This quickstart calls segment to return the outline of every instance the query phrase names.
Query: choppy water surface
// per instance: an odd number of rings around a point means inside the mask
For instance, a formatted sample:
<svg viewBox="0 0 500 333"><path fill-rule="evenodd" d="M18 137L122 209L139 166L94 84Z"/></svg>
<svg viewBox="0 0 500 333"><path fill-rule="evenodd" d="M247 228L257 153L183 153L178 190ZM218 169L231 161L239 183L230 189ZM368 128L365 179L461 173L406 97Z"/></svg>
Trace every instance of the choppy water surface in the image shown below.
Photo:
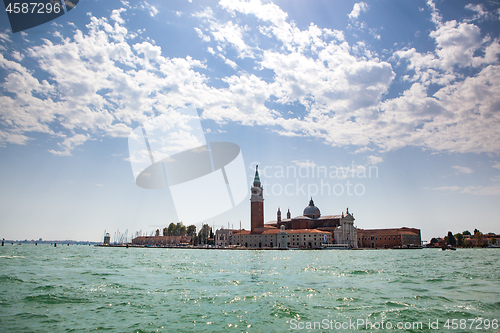
<svg viewBox="0 0 500 333"><path fill-rule="evenodd" d="M314 251L250 251L90 247L90 246L8 245L0 248L0 330L26 332L70 331L79 332L92 330L118 332L223 332L342 331L353 330L352 322L363 323L355 330L388 331L386 326L366 326L367 322L377 325L392 325L392 331L398 331L397 323L422 323L422 327L415 326L405 331L454 331L500 331L493 322L500 319L500 249L459 249L455 252L431 249L411 250ZM438 330L428 327L438 319ZM451 319L457 319L455 330L451 325ZM450 330L443 326L449 318ZM460 320L468 326L460 328Z"/></svg>

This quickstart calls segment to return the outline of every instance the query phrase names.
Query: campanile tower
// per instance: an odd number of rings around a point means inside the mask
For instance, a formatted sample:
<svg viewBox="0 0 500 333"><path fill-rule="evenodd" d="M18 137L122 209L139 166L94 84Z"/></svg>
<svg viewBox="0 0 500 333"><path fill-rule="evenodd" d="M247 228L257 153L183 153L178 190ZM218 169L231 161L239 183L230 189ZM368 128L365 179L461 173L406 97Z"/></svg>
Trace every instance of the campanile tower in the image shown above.
<svg viewBox="0 0 500 333"><path fill-rule="evenodd" d="M261 185L259 176L258 171L258 166L256 166L256 170L253 185L251 189L251 231L253 232L255 228L259 228L264 227L264 220L263 201L264 203L263 194L263 189Z"/></svg>

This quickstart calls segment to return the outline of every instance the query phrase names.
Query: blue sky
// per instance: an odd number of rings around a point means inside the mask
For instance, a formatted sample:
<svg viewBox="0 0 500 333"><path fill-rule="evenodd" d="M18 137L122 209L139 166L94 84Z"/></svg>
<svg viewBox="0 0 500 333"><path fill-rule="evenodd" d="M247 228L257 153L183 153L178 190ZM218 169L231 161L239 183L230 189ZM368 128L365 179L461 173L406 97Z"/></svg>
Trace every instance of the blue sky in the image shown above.
<svg viewBox="0 0 500 333"><path fill-rule="evenodd" d="M218 1L82 1L70 12L47 24L12 34L5 11L0 16L0 236L9 239L71 239L100 241L104 231L148 232L179 220L169 190L144 190L134 183L127 139L134 128L163 113L173 117L180 108L190 105L198 109L207 142L226 141L240 145L250 187L256 163L262 169L261 178L265 184L265 221L275 220L277 207L300 216L311 196L324 215L340 214L348 206L360 228L396 227L407 226L421 228L423 240L468 229L499 233L500 154L500 5L489 1ZM215 226L249 227L249 196L230 211L203 221ZM327 174L313 174L319 170L328 170Z"/></svg>

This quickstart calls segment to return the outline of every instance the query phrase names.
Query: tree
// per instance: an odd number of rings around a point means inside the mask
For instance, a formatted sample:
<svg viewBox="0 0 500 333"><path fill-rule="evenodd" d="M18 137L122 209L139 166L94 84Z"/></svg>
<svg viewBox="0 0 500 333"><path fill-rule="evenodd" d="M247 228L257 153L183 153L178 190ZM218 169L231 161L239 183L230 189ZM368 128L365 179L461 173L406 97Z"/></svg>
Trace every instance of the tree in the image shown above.
<svg viewBox="0 0 500 333"><path fill-rule="evenodd" d="M470 231L466 230L462 232L462 235L466 236L465 235L471 236L471 235Z"/></svg>
<svg viewBox="0 0 500 333"><path fill-rule="evenodd" d="M208 244L208 240L210 233L210 228L208 224L203 224L201 229L198 234L198 239L200 243L204 244Z"/></svg>
<svg viewBox="0 0 500 333"><path fill-rule="evenodd" d="M163 236L167 236L168 234L168 230L166 226L164 229L163 227Z"/></svg>
<svg viewBox="0 0 500 333"><path fill-rule="evenodd" d="M433 246L437 246L437 245L439 242L437 238L432 238L430 242L431 245Z"/></svg>
<svg viewBox="0 0 500 333"><path fill-rule="evenodd" d="M196 227L195 225L191 225L187 227L186 232L187 236L191 236L192 237L196 236Z"/></svg>
<svg viewBox="0 0 500 333"><path fill-rule="evenodd" d="M184 236L186 233L186 228L183 224L182 222L178 222L176 226L175 235L178 236Z"/></svg>
<svg viewBox="0 0 500 333"><path fill-rule="evenodd" d="M477 229L475 229L474 232L474 236L477 236L475 235L479 233L483 234Z"/></svg>
<svg viewBox="0 0 500 333"><path fill-rule="evenodd" d="M168 236L174 236L175 231L176 227L176 226L173 222L169 224L167 232Z"/></svg>
<svg viewBox="0 0 500 333"><path fill-rule="evenodd" d="M495 245L497 240L495 239L497 238L493 237L491 239L491 244L494 245Z"/></svg>
<svg viewBox="0 0 500 333"><path fill-rule="evenodd" d="M464 242L463 235L460 233L458 233L453 236L456 238L457 246L464 246Z"/></svg>
<svg viewBox="0 0 500 333"><path fill-rule="evenodd" d="M157 238L160 234L160 230L158 229L156 229L155 236L157 236Z"/></svg>
<svg viewBox="0 0 500 333"><path fill-rule="evenodd" d="M452 233L453 232L449 231L447 237L447 244L454 247L456 246L456 239Z"/></svg>

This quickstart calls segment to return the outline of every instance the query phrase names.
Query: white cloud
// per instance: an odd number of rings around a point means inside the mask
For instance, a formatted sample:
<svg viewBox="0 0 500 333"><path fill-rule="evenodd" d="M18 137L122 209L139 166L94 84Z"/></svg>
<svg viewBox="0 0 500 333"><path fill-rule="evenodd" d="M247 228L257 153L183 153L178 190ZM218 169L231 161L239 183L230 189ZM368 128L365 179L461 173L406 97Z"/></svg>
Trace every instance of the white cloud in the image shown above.
<svg viewBox="0 0 500 333"><path fill-rule="evenodd" d="M11 40L9 35L8 34L4 32L0 32L0 40L4 41L5 42L12 42L12 40Z"/></svg>
<svg viewBox="0 0 500 333"><path fill-rule="evenodd" d="M382 158L378 156L370 155L371 156L367 156L368 162L369 163L373 165L383 162L383 160Z"/></svg>
<svg viewBox="0 0 500 333"><path fill-rule="evenodd" d="M142 9L144 9L148 11L151 17L155 17L159 12L159 10L155 7L157 6L152 5L145 1L140 5Z"/></svg>
<svg viewBox="0 0 500 333"><path fill-rule="evenodd" d="M365 12L368 10L369 6L364 2L354 3L353 9L350 14L348 14L349 19L353 20L358 19L358 18L361 13L361 12Z"/></svg>
<svg viewBox="0 0 500 333"><path fill-rule="evenodd" d="M218 57L224 60L224 62L232 68L232 69L237 70L238 68L238 67L237 63L227 58L222 54L217 54Z"/></svg>
<svg viewBox="0 0 500 333"><path fill-rule="evenodd" d="M427 5L429 8L431 12L431 14L432 22L436 24L437 26L441 25L443 19L441 15L437 9L433 1L431 0L427 0Z"/></svg>
<svg viewBox="0 0 500 333"><path fill-rule="evenodd" d="M413 48L396 51L393 58L406 59L409 63L408 68L416 71L415 75L410 79L424 81L441 85L445 85L461 77L455 71L456 67L462 68L471 66L476 67L492 64L497 62L500 51L500 44L498 40L490 40L490 38L481 38L480 30L476 25L468 23L459 23L453 20L440 25L436 30L430 32L429 36L436 40L436 52L423 54L418 52ZM484 50L483 55L475 55L478 50Z"/></svg>
<svg viewBox="0 0 500 333"><path fill-rule="evenodd" d="M201 29L200 29L196 27L194 28L200 38L205 42L210 42L211 40L210 36L204 34Z"/></svg>
<svg viewBox="0 0 500 333"><path fill-rule="evenodd" d="M126 137L130 132L131 121L144 122L153 111L164 113L173 108L185 105L193 97L183 97L176 99L175 95L183 95L183 91L177 90L180 84L186 92L193 86L201 86L204 79L191 68L198 66L203 67L202 63L189 57L168 59L161 55L161 48L147 42L137 43L131 46L125 41L129 31L120 24L119 11L112 11L116 22L113 27L104 19L90 17L89 32L85 35L78 29L72 39L63 39L57 44L47 41L42 45L28 48L25 54L38 63L39 70L45 71L51 81L39 81L33 73L16 62L5 59L0 53L0 66L8 73L2 84L2 88L10 94L0 96L0 114L3 125L8 128L0 137L0 142L24 144L30 139L24 134L31 132L39 132L60 137L68 137L59 144L60 150L49 149L51 153L68 156L75 147L82 144L93 135L106 135L112 137ZM171 91L172 100L166 102L164 91ZM64 129L54 132L51 128L56 123Z"/></svg>
<svg viewBox="0 0 500 333"><path fill-rule="evenodd" d="M476 25L468 23L457 23L455 20L446 22L436 30L431 32L429 36L436 40L437 46L436 52L441 61L441 67L446 70L450 71L453 66L457 65L463 67L471 65L473 59L474 53L482 44L480 29Z"/></svg>
<svg viewBox="0 0 500 333"><path fill-rule="evenodd" d="M492 180L490 181L496 182L500 182L500 174L499 176L495 176L490 178Z"/></svg>
<svg viewBox="0 0 500 333"><path fill-rule="evenodd" d="M58 151L54 150L49 150L50 153L61 156L69 156L71 155L71 151L77 146L81 145L86 141L89 139L89 135L77 134L70 138L66 138L63 142L58 144L58 145L63 149Z"/></svg>
<svg viewBox="0 0 500 333"><path fill-rule="evenodd" d="M160 65L165 63L165 58L161 54L161 48L152 44L148 42L144 42L142 43L138 43L133 46L134 50L136 51L138 55L143 55L146 62L144 65L149 69L154 69L154 67L150 67L150 63L153 62Z"/></svg>
<svg viewBox="0 0 500 333"><path fill-rule="evenodd" d="M247 125L262 125L283 136L315 137L332 146L358 146L357 152L374 151L367 161L381 163L375 151L387 151L410 145L438 151L499 153L500 91L499 41L481 37L479 27L467 22L443 21L434 3L427 1L437 27L430 34L437 44L433 52L421 53L414 48L399 50L392 60L399 60L412 85L395 98L385 98L396 77L391 63L380 59L365 43L348 44L341 31L321 28L314 24L300 30L277 5L254 0L247 2L223 0L219 7L231 14L223 21L209 8L190 16L201 23L195 29L208 51L207 55L221 59L238 73L217 78L226 84L220 88L209 86L209 77L197 71L207 63L191 58L168 58L154 41L135 41L136 32L130 32L124 25L127 12L123 9L112 11L113 25L105 18L90 17L87 33L76 29L72 37L46 41L44 45L27 47L22 54L7 59L0 53L0 67L8 73L0 85L8 93L0 97L0 115L4 129L0 142L26 144L32 131L66 138L61 145L62 150L51 152L68 155L78 145L86 141L69 140L77 133L91 139L95 136L126 137L134 123L142 123L155 113L173 113L174 109L189 104L204 110L202 116L221 124L232 122ZM43 71L48 80L42 80L20 64L27 59L38 64L37 72ZM254 62L254 71L250 73L237 65L241 57ZM241 15L255 16L258 20L256 27L241 23ZM287 112L290 105L300 105L305 110L298 117ZM475 67L475 76L464 77L459 68ZM274 73L271 79L259 76L262 69ZM358 2L359 13L350 13L357 17L366 8ZM431 84L439 85L432 95L428 92ZM272 108L270 101L285 108Z"/></svg>
<svg viewBox="0 0 500 333"><path fill-rule="evenodd" d="M470 174L474 172L471 168L460 166L453 166L451 167L456 170L457 174Z"/></svg>
<svg viewBox="0 0 500 333"><path fill-rule="evenodd" d="M253 57L252 51L250 47L245 43L243 36L245 28L235 24L230 21L225 23L212 23L210 27L211 33L214 39L220 43L219 45L229 44L237 50L239 58L249 57Z"/></svg>
<svg viewBox="0 0 500 333"><path fill-rule="evenodd" d="M432 189L436 191L451 192L459 192L462 188L458 186L442 186L444 187L432 188ZM426 189L428 189L427 187Z"/></svg>
<svg viewBox="0 0 500 333"><path fill-rule="evenodd" d="M12 57L17 61L19 62L23 60L24 56L24 55L17 51L13 51L12 53Z"/></svg>
<svg viewBox="0 0 500 333"><path fill-rule="evenodd" d="M192 14L192 16L197 18L205 20L210 21L215 19L213 11L210 7L206 7L203 11Z"/></svg>
<svg viewBox="0 0 500 333"><path fill-rule="evenodd" d="M227 10L231 13L239 12L247 15L251 14L256 16L259 20L266 21L273 23L275 26L280 27L287 24L286 21L288 14L283 11L276 5L272 3L268 3L264 4L259 0L244 1L224 0L219 1L219 5Z"/></svg>
<svg viewBox="0 0 500 333"><path fill-rule="evenodd" d="M124 24L125 22L121 17L120 13L124 12L127 10L124 8L120 8L122 9L114 10L113 9L111 16L110 14L110 18L120 24Z"/></svg>
<svg viewBox="0 0 500 333"><path fill-rule="evenodd" d="M482 195L500 195L500 185L492 185L488 186L469 186L465 187L453 186L434 188L432 189L438 191L446 192L450 193L450 192L463 194Z"/></svg>
<svg viewBox="0 0 500 333"><path fill-rule="evenodd" d="M492 167L498 169L500 169L500 162L496 162Z"/></svg>
<svg viewBox="0 0 500 333"><path fill-rule="evenodd" d="M369 152L374 151L374 149L372 148L367 147L363 147L358 149L353 153L355 154Z"/></svg>
<svg viewBox="0 0 500 333"><path fill-rule="evenodd" d="M485 10L483 5L481 4L473 4L471 3L467 5L466 4L465 8L475 12L476 14L473 20L484 17L488 16L488 12Z"/></svg>
<svg viewBox="0 0 500 333"><path fill-rule="evenodd" d="M30 141L30 138L24 135L10 132L4 132L0 130L0 147L5 145L5 143L23 145L27 144L28 141Z"/></svg>

